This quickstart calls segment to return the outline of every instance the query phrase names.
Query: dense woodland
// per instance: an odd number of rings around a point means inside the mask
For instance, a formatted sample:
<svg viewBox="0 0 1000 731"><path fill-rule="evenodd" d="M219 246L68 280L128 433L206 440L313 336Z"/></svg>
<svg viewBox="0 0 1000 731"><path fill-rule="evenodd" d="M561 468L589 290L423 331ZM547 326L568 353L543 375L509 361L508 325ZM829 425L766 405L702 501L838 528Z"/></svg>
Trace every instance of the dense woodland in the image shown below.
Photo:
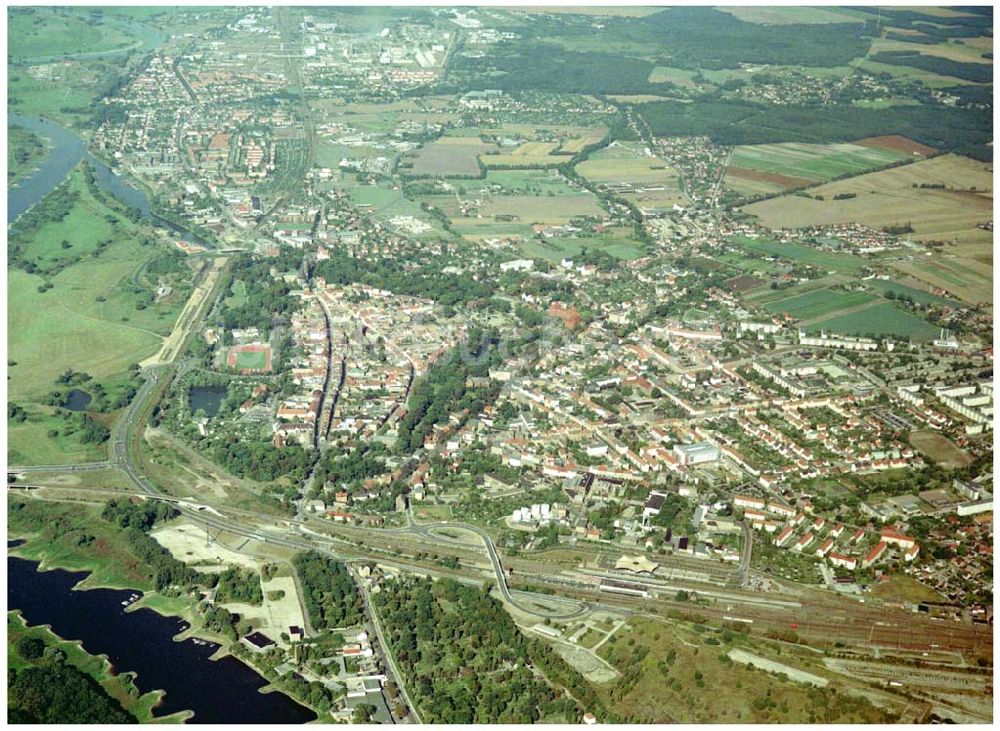
<svg viewBox="0 0 1000 731"><path fill-rule="evenodd" d="M363 616L363 604L354 581L344 564L314 551L294 555L293 564L301 584L306 609L312 625L317 630L331 629L352 626L360 623Z"/></svg>
<svg viewBox="0 0 1000 731"><path fill-rule="evenodd" d="M451 306L489 297L493 288L487 283L476 281L467 276L446 273L440 270L446 265L439 262L431 265L413 266L404 260L393 260L385 259L374 261L353 257L343 252L331 252L328 260L318 262L314 271L315 276L324 277L327 283L344 285L357 283L386 289L399 294L429 298L442 305Z"/></svg>
<svg viewBox="0 0 1000 731"><path fill-rule="evenodd" d="M231 566L220 573L216 593L216 602L223 603L235 602L258 606L263 603L263 593L259 574L253 570L235 566Z"/></svg>
<svg viewBox="0 0 1000 731"><path fill-rule="evenodd" d="M484 589L467 586L446 578L435 583L427 578L411 578L397 581L372 598L388 634L389 640L424 723L529 723L559 718L578 723L584 711L591 711L600 719L606 715L588 682L540 640L523 635L501 604Z"/></svg>
<svg viewBox="0 0 1000 731"><path fill-rule="evenodd" d="M282 271L298 268L300 259L286 254L284 258L255 260L248 255L235 258L231 265L231 279L244 282L246 293L246 302L222 306L217 323L227 330L255 327L260 330L262 340L267 338L275 319L286 318L301 307L301 300L290 295L294 287L281 279L273 277L271 273L272 268Z"/></svg>
<svg viewBox="0 0 1000 731"><path fill-rule="evenodd" d="M990 115L974 109L944 107L900 106L883 109L863 108L844 105L828 107L784 106L766 106L746 101L699 99L691 103L657 102L641 105L638 110L656 135L671 136L707 135L722 145L764 144L786 142L822 143L852 141L866 137L898 134L939 149L953 151L983 160L991 160L992 121Z"/></svg>
<svg viewBox="0 0 1000 731"><path fill-rule="evenodd" d="M65 654L53 648L46 651L45 656L36 660L38 664L19 670L10 669L8 673L8 724L126 724L137 723L137 719L125 710L92 678L66 662Z"/></svg>
<svg viewBox="0 0 1000 731"><path fill-rule="evenodd" d="M129 547L142 564L152 571L155 588L159 591L171 586L188 586L196 584L214 586L218 576L197 572L174 557L148 534L155 524L175 517L180 514L173 506L157 501L147 501L136 503L124 498L109 501L102 512L102 518L122 528Z"/></svg>

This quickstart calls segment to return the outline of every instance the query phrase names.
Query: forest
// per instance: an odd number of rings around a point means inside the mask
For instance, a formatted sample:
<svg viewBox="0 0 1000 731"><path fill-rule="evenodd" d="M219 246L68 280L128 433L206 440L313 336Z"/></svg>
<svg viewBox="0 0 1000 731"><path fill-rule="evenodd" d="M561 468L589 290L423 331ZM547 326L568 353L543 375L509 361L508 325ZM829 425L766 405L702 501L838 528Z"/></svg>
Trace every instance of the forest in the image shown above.
<svg viewBox="0 0 1000 731"><path fill-rule="evenodd" d="M143 565L151 571L156 589L161 591L171 586L182 586L201 585L213 587L218 579L217 575L200 573L172 556L169 552L148 534L156 523L163 522L177 516L177 510L168 504L157 501L146 501L136 504L126 498L110 500L102 512L102 518L120 527L131 550Z"/></svg>
<svg viewBox="0 0 1000 731"><path fill-rule="evenodd" d="M640 105L639 112L656 135L671 136L707 135L720 145L742 145L790 142L827 143L853 141L867 137L897 134L936 148L970 156L980 160L991 160L992 116L979 110L953 107L900 106L883 109L851 107L846 105L822 107L798 106L766 106L744 101L714 100L700 99L691 103L657 102Z"/></svg>
<svg viewBox="0 0 1000 731"><path fill-rule="evenodd" d="M588 682L540 640L526 637L487 589L471 587L449 579L408 578L396 581L372 598L388 634L389 641L405 675L413 699L425 723L527 723L558 719L577 723L586 709L602 720L607 715Z"/></svg>
<svg viewBox="0 0 1000 731"><path fill-rule="evenodd" d="M406 261L386 260L372 261L353 257L341 252L331 252L328 260L317 263L314 275L324 277L328 284L348 285L356 283L379 287L400 294L429 298L442 305L449 306L489 298L493 290L488 283L478 282L468 277L441 272L442 264L427 265L409 269Z"/></svg>
<svg viewBox="0 0 1000 731"><path fill-rule="evenodd" d="M67 663L62 651L51 649L36 664L20 670L10 669L8 673L8 724L137 724L137 719L121 707L93 678Z"/></svg>
<svg viewBox="0 0 1000 731"><path fill-rule="evenodd" d="M331 629L358 625L363 619L363 603L354 581L345 564L327 557L315 551L295 554L293 564L301 584L306 608L313 627L318 630Z"/></svg>
<svg viewBox="0 0 1000 731"><path fill-rule="evenodd" d="M237 566L231 566L219 574L215 601L221 603L243 603L255 606L261 605L263 601L263 593L259 574L255 571Z"/></svg>

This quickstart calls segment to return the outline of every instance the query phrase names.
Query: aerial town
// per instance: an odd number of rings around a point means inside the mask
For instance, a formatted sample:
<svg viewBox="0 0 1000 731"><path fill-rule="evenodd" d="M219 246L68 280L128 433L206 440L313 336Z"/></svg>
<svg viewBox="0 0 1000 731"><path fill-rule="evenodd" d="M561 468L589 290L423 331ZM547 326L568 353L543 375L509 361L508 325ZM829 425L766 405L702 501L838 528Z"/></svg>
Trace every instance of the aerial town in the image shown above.
<svg viewBox="0 0 1000 731"><path fill-rule="evenodd" d="M992 723L993 531L992 8L362 8L310 7L10 8L8 71L8 720L13 723L804 723ZM225 705L198 688L237 688ZM109 632L150 649L131 654Z"/></svg>

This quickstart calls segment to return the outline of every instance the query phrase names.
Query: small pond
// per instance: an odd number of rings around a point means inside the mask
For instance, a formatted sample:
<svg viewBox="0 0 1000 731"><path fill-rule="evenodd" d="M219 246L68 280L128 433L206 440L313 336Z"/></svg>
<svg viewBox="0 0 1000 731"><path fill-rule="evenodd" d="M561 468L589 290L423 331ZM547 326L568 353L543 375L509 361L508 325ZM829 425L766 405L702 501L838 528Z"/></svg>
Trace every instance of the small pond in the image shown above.
<svg viewBox="0 0 1000 731"><path fill-rule="evenodd" d="M85 391L78 389L73 389L68 393L66 402L64 408L74 411L84 411L92 400L92 396Z"/></svg>
<svg viewBox="0 0 1000 731"><path fill-rule="evenodd" d="M194 386L189 389L188 393L190 409L192 413L202 410L210 418L216 416L228 392L226 386Z"/></svg>

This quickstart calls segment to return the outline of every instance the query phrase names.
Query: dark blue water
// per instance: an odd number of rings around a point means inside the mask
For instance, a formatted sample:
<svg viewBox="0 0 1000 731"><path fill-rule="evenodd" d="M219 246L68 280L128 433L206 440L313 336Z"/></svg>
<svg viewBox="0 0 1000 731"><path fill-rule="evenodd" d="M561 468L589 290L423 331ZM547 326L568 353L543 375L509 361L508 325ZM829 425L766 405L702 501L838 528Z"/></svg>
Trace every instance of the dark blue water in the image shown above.
<svg viewBox="0 0 1000 731"><path fill-rule="evenodd" d="M100 187L127 205L139 210L145 219L157 225L165 227L180 235L183 240L210 248L210 244L182 227L153 215L150 210L150 201L145 191L129 183L125 177L115 172L88 152L82 139L74 132L44 119L8 112L8 124L18 126L40 135L48 141L50 149L36 170L17 181L16 186L8 186L8 225L39 201L64 180L73 168L85 159L94 167L96 179Z"/></svg>
<svg viewBox="0 0 1000 731"><path fill-rule="evenodd" d="M216 416L220 408L228 393L227 388L223 386L194 386L189 389L189 403L191 412L194 413L201 409L208 417L212 417Z"/></svg>
<svg viewBox="0 0 1000 731"><path fill-rule="evenodd" d="M121 603L130 597L131 591L100 589L73 592L72 588L88 575L84 572L51 571L37 572L37 562L8 556L8 610L19 609L29 625L49 624L53 632L62 638L81 641L85 650L94 655L105 654L118 672L136 672L135 684L142 693L157 690L166 691L156 715L166 715L185 710L195 712L189 723L306 723L317 718L314 713L280 692L258 693L267 682L248 666L231 656L214 662L208 659L219 648L216 644L196 645L193 640L174 642L172 638L185 626L178 618L163 617L148 608L126 613Z"/></svg>
<svg viewBox="0 0 1000 731"><path fill-rule="evenodd" d="M92 400L92 396L88 393L79 389L72 389L67 395L67 400L63 408L73 411L84 411Z"/></svg>

